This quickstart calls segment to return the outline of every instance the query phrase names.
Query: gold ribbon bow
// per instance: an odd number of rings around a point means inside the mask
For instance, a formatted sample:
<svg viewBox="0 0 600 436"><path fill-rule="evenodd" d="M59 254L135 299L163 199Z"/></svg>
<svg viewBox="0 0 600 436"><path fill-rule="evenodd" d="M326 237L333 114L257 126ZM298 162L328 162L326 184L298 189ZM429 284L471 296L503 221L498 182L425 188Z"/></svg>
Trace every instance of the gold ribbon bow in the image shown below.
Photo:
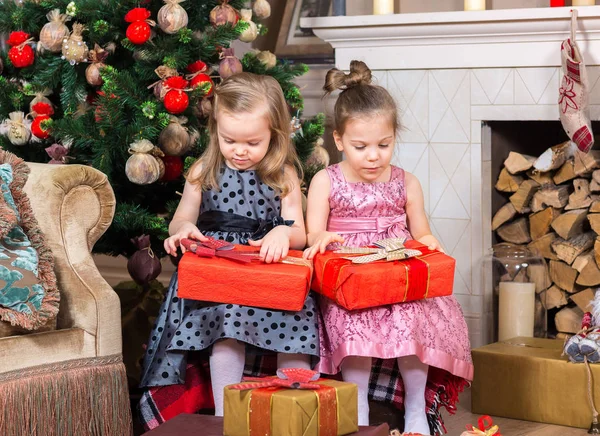
<svg viewBox="0 0 600 436"><path fill-rule="evenodd" d="M378 241L373 244L380 248L360 247L342 247L334 252L336 253L355 254L367 254L363 256L351 256L343 258L353 261L353 263L360 264L370 263L379 260L386 259L386 261L392 261L405 259L422 255L421 251L413 249L409 249L404 246L406 238L391 238Z"/></svg>

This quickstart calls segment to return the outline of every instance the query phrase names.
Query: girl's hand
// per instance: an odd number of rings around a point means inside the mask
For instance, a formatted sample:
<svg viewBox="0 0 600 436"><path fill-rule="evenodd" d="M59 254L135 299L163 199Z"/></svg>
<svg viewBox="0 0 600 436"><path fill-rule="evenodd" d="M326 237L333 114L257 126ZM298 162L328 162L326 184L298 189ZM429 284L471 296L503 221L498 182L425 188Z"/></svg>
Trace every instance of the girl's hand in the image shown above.
<svg viewBox="0 0 600 436"><path fill-rule="evenodd" d="M287 256L288 254L292 229L287 226L281 225L274 228L263 238L259 240L248 240L249 245L256 247L261 247L260 254L261 259L266 263L278 262Z"/></svg>
<svg viewBox="0 0 600 436"><path fill-rule="evenodd" d="M335 242L340 243L344 243L344 238L338 234L332 232L322 231L315 240L314 244L310 247L305 250L303 254L303 258L308 259L313 259L316 254L319 253L323 254L325 251L328 245Z"/></svg>
<svg viewBox="0 0 600 436"><path fill-rule="evenodd" d="M418 243L419 242L425 245L431 250L437 250L443 253L445 253L445 251L442 247L440 243L433 235L429 234L422 237L418 239Z"/></svg>
<svg viewBox="0 0 600 436"><path fill-rule="evenodd" d="M178 229L176 233L172 235L164 241L164 247L166 251L169 255L176 256L177 254L177 247L180 247L182 254L186 252L185 246L180 245L180 241L185 238L194 239L200 241L206 241L207 239L199 230L194 224L190 223L185 223Z"/></svg>

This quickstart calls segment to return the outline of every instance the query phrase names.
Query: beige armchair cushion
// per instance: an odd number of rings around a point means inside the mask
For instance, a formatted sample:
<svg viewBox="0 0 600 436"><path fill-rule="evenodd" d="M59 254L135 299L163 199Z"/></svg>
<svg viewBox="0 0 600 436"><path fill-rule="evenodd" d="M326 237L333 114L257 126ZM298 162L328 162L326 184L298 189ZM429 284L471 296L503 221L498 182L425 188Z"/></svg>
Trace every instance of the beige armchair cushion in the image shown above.
<svg viewBox="0 0 600 436"><path fill-rule="evenodd" d="M105 175L90 167L78 165L54 165L27 163L31 170L25 189L41 229L54 256L57 282L61 295L56 331L38 332L23 336L0 337L0 373L15 369L67 360L120 354L122 349L121 336L120 306L118 296L100 275L91 256L91 248L110 224L114 214L115 202L114 194Z"/></svg>

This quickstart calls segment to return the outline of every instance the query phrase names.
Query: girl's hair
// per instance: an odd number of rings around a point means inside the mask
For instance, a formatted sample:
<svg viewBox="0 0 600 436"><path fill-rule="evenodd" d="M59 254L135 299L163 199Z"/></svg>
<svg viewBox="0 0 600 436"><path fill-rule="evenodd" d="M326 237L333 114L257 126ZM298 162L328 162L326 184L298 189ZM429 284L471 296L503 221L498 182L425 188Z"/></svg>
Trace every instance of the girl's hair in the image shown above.
<svg viewBox="0 0 600 436"><path fill-rule="evenodd" d="M347 74L335 68L328 71L325 84L323 88L326 92L326 96L338 89L342 90L335 104L334 115L335 130L341 135L344 131L347 122L351 119L366 115L371 115L379 113L385 113L389 115L395 132L401 127L398 118L398 110L394 100L387 90L380 86L371 84L372 76L371 71L365 63L354 59L350 65L350 72Z"/></svg>
<svg viewBox="0 0 600 436"><path fill-rule="evenodd" d="M243 72L233 75L226 79L215 89L213 107L208 119L209 142L206 150L198 161L193 164L188 173L187 178L190 183L199 185L203 191L219 189L219 180L225 160L220 151L216 116L221 110L232 114L250 112L265 106L265 114L268 118L271 131L271 138L267 153L256 168L260 180L279 192L284 196L292 190L292 183L285 175L284 168L289 165L295 169L300 179L302 176L302 168L291 140L291 117L281 87L273 77ZM191 177L198 165L200 170L198 177Z"/></svg>

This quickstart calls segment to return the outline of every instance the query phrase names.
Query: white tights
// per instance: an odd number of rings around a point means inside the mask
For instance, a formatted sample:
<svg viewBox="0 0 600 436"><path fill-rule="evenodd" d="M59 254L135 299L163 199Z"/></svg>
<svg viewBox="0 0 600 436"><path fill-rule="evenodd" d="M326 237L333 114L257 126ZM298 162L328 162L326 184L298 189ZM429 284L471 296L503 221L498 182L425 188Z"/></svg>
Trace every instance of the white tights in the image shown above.
<svg viewBox="0 0 600 436"><path fill-rule="evenodd" d="M224 402L224 387L231 384L235 384L240 382L242 378L245 364L245 343L232 339L226 339L214 342L209 360L211 380L212 387L215 406L215 416L223 416ZM277 358L277 364L278 368L303 368L310 369L309 356L305 355L295 354L278 353Z"/></svg>
<svg viewBox="0 0 600 436"><path fill-rule="evenodd" d="M397 359L400 373L402 377L405 391L404 405L405 409L405 433L420 433L426 435L430 433L426 415L425 390L428 372L428 365L423 364L415 355L402 357ZM369 425L368 387L371 371L372 358L368 357L349 356L343 360L341 370L344 381L355 383L358 387L358 425Z"/></svg>

